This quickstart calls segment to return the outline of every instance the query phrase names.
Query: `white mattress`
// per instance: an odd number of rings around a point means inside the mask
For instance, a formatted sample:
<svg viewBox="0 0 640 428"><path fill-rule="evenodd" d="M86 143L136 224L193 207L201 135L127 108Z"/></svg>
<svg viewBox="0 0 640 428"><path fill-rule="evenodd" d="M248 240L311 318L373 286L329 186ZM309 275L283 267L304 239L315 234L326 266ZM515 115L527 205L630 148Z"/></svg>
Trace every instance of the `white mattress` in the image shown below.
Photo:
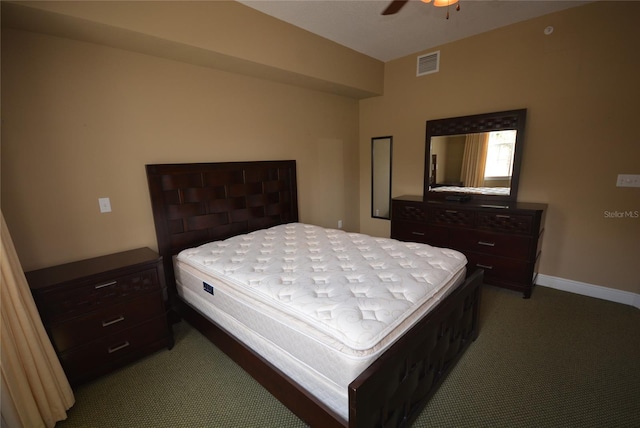
<svg viewBox="0 0 640 428"><path fill-rule="evenodd" d="M192 306L227 330L307 389L344 418L348 419L347 385L353 380L410 326L424 315L464 279L466 258L457 251L369 236L297 223L293 223L234 237L181 252L174 262L179 295Z"/></svg>

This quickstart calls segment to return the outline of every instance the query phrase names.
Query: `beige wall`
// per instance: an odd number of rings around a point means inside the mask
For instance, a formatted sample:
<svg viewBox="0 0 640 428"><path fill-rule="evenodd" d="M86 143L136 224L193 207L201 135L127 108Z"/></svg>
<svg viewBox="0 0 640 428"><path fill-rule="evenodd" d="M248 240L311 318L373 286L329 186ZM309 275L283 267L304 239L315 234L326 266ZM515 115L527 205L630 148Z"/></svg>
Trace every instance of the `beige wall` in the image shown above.
<svg viewBox="0 0 640 428"><path fill-rule="evenodd" d="M255 32L237 32L237 25L207 42L216 26L184 25L189 21L174 1L152 15L141 9L143 2L116 3L120 11L103 10L107 2L43 3L35 17L3 4L1 203L20 256L26 270L139 246L156 247L144 173L145 163L296 158L298 162L301 220L334 227L341 218L347 229L388 237L389 221L370 218L370 137L392 135L394 139L393 195L422 194L425 120L517 108L529 109L519 200L549 203L541 269L542 274L640 293L634 265L640 257L640 219L607 217L606 213L640 210L640 189L614 187L617 173L639 173L640 147L632 124L636 121L640 36L634 18L640 15L639 2L609 2L572 9L442 46L440 73L415 78L415 55L382 64L231 2L225 5L189 4L216 8L217 21L251 22ZM110 196L114 212L99 215L97 198ZM17 26L66 38L7 28L9 18L21 22ZM172 26L157 24L161 18L180 17ZM551 37L542 35L547 25L556 27ZM384 83L384 95L355 101L380 91ZM276 38L257 43L271 33Z"/></svg>
<svg viewBox="0 0 640 428"><path fill-rule="evenodd" d="M342 219L346 229L358 230L358 104L354 99L103 46L18 30L4 29L2 36L2 208L25 270L142 246L157 247L144 167L148 163L200 162L280 159L296 159L298 167L300 217L302 221L333 227ZM98 197L110 197L113 213L99 214Z"/></svg>
<svg viewBox="0 0 640 428"><path fill-rule="evenodd" d="M439 73L415 78L416 55L433 51L422 52L385 64L385 91L383 96L362 100L360 104L360 139L361 177L360 224L362 232L389 236L389 222L368 218L369 186L368 150L370 138L380 135L394 135L393 195L422 194L425 120L520 108L529 109L519 200L549 203L540 272L551 276L638 293L640 288L637 266L640 255L640 218L611 218L606 212L640 211L640 188L616 188L617 173L640 173L640 143L637 132L640 58L640 28L637 24L640 8L639 2L605 2L572 9L493 31L439 47L441 58ZM544 36L543 29L551 24L556 29L551 36Z"/></svg>
<svg viewBox="0 0 640 428"><path fill-rule="evenodd" d="M234 1L96 1L56 1L2 2L2 26L11 27L116 47L251 76L330 92L356 98L382 94L383 63L377 60L257 11Z"/></svg>

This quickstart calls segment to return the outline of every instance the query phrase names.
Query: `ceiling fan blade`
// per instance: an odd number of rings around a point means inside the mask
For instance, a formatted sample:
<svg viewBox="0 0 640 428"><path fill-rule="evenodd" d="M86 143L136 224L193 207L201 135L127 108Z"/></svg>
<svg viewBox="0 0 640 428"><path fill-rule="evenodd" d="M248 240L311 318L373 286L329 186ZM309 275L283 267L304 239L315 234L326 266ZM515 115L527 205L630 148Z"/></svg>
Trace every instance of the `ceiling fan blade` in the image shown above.
<svg viewBox="0 0 640 428"><path fill-rule="evenodd" d="M396 13L409 1L407 0L393 0L382 13L382 15L391 15Z"/></svg>

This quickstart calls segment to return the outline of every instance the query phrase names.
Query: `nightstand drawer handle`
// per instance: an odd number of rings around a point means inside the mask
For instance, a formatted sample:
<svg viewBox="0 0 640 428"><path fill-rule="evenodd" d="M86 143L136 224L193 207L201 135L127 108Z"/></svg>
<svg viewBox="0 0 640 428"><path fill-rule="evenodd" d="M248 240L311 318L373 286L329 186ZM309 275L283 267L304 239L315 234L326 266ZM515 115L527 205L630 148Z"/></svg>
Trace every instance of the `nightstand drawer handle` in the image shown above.
<svg viewBox="0 0 640 428"><path fill-rule="evenodd" d="M476 266L480 268L489 270L493 269L493 266L484 265L482 264L476 264Z"/></svg>
<svg viewBox="0 0 640 428"><path fill-rule="evenodd" d="M423 236L426 234L424 232L420 232L412 231L411 233L414 235Z"/></svg>
<svg viewBox="0 0 640 428"><path fill-rule="evenodd" d="M496 218L511 218L511 216L510 215L506 215L496 214Z"/></svg>
<svg viewBox="0 0 640 428"><path fill-rule="evenodd" d="M129 346L131 344L127 341L124 342L124 343L118 346L108 348L108 353L112 353L120 350Z"/></svg>
<svg viewBox="0 0 640 428"><path fill-rule="evenodd" d="M110 325L115 324L124 320L125 319L124 316L120 315L120 316L112 320L108 321L102 321L102 327L105 327Z"/></svg>
<svg viewBox="0 0 640 428"><path fill-rule="evenodd" d="M481 245L485 246L494 247L495 245L495 243L494 242L478 241L478 244Z"/></svg>
<svg viewBox="0 0 640 428"><path fill-rule="evenodd" d="M117 284L117 281L112 281L110 282L98 285L97 285L93 288L98 289L110 286Z"/></svg>
<svg viewBox="0 0 640 428"><path fill-rule="evenodd" d="M452 214L456 214L459 212L455 210L445 210L445 212Z"/></svg>

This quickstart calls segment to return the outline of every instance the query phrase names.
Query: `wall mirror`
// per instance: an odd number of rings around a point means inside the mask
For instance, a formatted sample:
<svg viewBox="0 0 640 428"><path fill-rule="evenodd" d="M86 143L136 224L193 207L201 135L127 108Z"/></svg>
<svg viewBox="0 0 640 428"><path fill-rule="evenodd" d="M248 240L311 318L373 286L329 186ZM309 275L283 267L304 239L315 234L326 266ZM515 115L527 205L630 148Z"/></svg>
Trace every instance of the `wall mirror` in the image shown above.
<svg viewBox="0 0 640 428"><path fill-rule="evenodd" d="M391 194L392 150L392 136L380 137L372 138L371 149L371 171L372 175L371 184L371 198L372 202L371 207L371 214L372 218L390 219Z"/></svg>
<svg viewBox="0 0 640 428"><path fill-rule="evenodd" d="M526 114L526 109L514 110L426 121L426 138L424 188L424 199L440 199L509 202L516 201L520 174Z"/></svg>

